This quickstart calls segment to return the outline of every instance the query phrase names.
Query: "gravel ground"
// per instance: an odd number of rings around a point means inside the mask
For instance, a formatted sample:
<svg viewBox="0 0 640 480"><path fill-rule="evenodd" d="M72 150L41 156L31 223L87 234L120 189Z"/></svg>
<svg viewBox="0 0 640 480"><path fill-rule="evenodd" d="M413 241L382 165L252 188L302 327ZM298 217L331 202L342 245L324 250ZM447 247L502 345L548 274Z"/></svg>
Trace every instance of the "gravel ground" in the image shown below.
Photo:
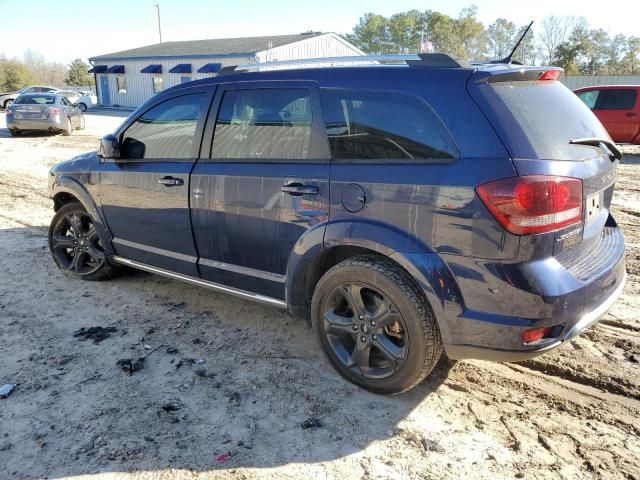
<svg viewBox="0 0 640 480"><path fill-rule="evenodd" d="M123 118L93 113L87 116L87 129L70 137L52 136L10 137L0 117L0 382L20 384L0 405L0 478L116 478L120 479L267 478L310 478L329 479L374 478L456 479L513 478L542 479L640 478L640 379L637 374L640 357L640 228L640 148L627 147L613 206L616 217L627 236L629 281L622 297L601 323L551 354L520 364L472 362L442 363L432 379L406 394L390 398L372 395L342 380L324 361L307 325L279 311L144 273L131 273L110 282L92 283L67 279L56 270L46 247L46 228L53 213L46 189L46 174L51 165L97 146L99 136L115 128ZM74 337L75 330L94 326L112 327L116 330L99 343ZM116 360L145 357L144 368L129 375L116 365ZM303 429L300 424L311 417L319 419L322 427Z"/></svg>

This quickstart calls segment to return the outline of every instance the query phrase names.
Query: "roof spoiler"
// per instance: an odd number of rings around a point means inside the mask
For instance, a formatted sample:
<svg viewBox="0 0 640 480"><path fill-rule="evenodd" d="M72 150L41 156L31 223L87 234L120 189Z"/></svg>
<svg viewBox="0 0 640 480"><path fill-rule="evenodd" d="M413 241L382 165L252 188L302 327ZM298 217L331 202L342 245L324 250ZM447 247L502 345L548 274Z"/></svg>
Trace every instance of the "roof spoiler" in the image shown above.
<svg viewBox="0 0 640 480"><path fill-rule="evenodd" d="M486 83L493 83L522 81L558 80L564 70L558 67L519 66L517 67L513 66L509 67L506 66L497 70L480 70L472 77L472 81L477 84Z"/></svg>

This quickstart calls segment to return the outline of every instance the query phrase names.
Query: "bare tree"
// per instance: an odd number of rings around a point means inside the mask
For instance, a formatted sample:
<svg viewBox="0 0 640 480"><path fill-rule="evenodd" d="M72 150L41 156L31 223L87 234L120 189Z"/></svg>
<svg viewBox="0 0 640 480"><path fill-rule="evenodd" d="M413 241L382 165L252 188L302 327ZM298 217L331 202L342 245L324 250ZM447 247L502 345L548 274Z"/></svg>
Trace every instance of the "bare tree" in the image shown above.
<svg viewBox="0 0 640 480"><path fill-rule="evenodd" d="M556 59L556 55L557 47L566 41L570 35L576 24L583 22L585 19L577 19L574 17L560 17L552 15L544 18L541 23L539 42L541 46L543 62L548 65L553 64Z"/></svg>

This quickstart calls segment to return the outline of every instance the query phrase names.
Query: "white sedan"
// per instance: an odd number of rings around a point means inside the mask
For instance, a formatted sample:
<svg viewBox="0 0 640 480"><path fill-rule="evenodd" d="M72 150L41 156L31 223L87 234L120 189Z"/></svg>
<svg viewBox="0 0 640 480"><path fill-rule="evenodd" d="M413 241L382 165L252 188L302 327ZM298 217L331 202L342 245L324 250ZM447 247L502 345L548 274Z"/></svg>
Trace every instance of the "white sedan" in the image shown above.
<svg viewBox="0 0 640 480"><path fill-rule="evenodd" d="M79 92L83 94L79 99L74 102L82 112L86 111L88 108L92 108L97 105L97 96L91 92Z"/></svg>

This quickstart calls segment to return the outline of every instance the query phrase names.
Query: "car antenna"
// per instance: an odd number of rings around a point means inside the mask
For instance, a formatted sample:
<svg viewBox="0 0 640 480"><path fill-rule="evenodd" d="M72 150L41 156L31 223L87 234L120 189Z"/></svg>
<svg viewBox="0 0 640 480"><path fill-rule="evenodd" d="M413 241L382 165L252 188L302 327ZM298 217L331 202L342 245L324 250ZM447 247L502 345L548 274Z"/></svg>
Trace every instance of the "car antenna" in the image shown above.
<svg viewBox="0 0 640 480"><path fill-rule="evenodd" d="M492 61L491 63L498 64L512 64L512 58L516 51L527 34L531 28L533 21L531 21L529 25L528 25L516 44L508 56L503 59L499 60ZM520 62L515 62L518 63Z"/></svg>

